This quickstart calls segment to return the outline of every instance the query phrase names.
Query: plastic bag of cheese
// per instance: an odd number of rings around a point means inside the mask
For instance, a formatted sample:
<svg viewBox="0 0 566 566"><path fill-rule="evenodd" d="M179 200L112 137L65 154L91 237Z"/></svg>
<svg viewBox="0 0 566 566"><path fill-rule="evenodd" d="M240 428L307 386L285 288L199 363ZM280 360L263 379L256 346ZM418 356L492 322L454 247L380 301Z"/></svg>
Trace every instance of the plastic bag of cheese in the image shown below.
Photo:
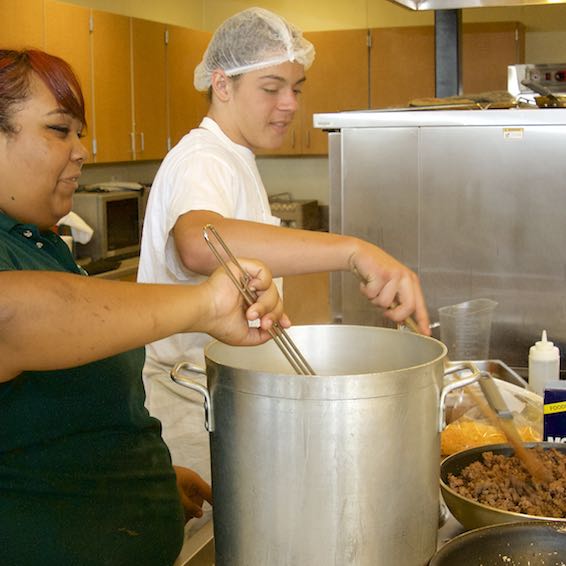
<svg viewBox="0 0 566 566"><path fill-rule="evenodd" d="M455 391L449 394L446 402L447 410L447 425L441 433L441 455L446 456L473 447L507 442L506 437L496 424L486 416L486 411L477 403L486 403L478 384L475 383L463 389ZM543 401L542 397L516 385L494 378L506 404L512 414L518 432L524 442L537 442L542 440L542 429Z"/></svg>

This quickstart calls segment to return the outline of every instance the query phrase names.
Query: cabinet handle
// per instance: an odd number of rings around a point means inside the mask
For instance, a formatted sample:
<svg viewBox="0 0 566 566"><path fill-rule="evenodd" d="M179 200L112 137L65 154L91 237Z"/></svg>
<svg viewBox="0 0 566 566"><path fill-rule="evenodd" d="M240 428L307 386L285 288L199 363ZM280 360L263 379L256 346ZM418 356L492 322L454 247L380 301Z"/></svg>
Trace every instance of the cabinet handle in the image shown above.
<svg viewBox="0 0 566 566"><path fill-rule="evenodd" d="M130 134L130 139L132 156L135 156L136 149L135 148L135 134L136 133L132 132Z"/></svg>
<svg viewBox="0 0 566 566"><path fill-rule="evenodd" d="M142 132L141 131L140 136L141 152L144 152L145 146L145 141L144 132Z"/></svg>
<svg viewBox="0 0 566 566"><path fill-rule="evenodd" d="M306 147L309 148L310 148L310 130L307 130L306 135Z"/></svg>
<svg viewBox="0 0 566 566"><path fill-rule="evenodd" d="M293 127L292 134L291 147L294 148L295 148L296 138L295 140L296 136L295 134L295 130Z"/></svg>

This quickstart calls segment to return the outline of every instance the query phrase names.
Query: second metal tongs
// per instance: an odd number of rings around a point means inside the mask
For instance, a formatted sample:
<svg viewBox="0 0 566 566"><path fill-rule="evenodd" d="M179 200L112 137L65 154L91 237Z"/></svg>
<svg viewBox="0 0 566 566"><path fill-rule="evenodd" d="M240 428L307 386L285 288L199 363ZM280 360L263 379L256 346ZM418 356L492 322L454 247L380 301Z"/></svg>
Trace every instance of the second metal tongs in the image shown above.
<svg viewBox="0 0 566 566"><path fill-rule="evenodd" d="M213 253L244 299L249 307L257 301L257 294L249 288L250 275L244 269L230 250L213 225L208 224L203 227L203 235L206 242ZM268 332L298 375L315 375L315 372L306 360L285 330L276 321ZM235 275L211 238L212 235L216 241L224 251L229 261L232 262L239 272L239 278Z"/></svg>

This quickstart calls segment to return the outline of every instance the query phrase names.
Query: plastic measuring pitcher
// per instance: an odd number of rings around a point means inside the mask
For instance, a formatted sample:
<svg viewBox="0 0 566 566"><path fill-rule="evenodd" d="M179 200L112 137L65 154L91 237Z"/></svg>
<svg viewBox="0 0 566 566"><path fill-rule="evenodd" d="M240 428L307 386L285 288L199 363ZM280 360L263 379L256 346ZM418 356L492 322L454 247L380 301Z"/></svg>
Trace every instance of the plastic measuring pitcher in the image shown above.
<svg viewBox="0 0 566 566"><path fill-rule="evenodd" d="M441 341L448 347L448 355L451 360L488 360L489 352L492 318L493 312L498 303L489 299L482 298L468 301L454 305L439 307L440 335Z"/></svg>

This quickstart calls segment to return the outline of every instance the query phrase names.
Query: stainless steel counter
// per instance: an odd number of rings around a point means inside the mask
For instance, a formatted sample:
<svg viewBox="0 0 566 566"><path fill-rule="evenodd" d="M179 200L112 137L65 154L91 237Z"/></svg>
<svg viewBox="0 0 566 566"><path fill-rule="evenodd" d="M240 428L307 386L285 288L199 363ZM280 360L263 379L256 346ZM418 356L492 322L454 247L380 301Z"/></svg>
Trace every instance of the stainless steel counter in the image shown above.
<svg viewBox="0 0 566 566"><path fill-rule="evenodd" d="M210 521L199 530L186 540L179 556L173 566L214 566L214 560L213 523Z"/></svg>
<svg viewBox="0 0 566 566"><path fill-rule="evenodd" d="M456 127L469 126L528 126L561 125L566 124L566 109L541 109L534 107L530 109L480 110L421 110L417 108L412 108L397 110L365 110L314 114L313 119L314 127L327 130L334 130L347 128L420 127L426 126L441 127L452 126Z"/></svg>
<svg viewBox="0 0 566 566"><path fill-rule="evenodd" d="M107 279L123 279L135 281L139 263L139 256L138 256L128 258L119 260L108 259L107 261L116 264L120 263L117 268L104 271L90 275L92 277ZM88 257L84 258L80 258L76 260L77 264L88 270L88 266L91 262L91 258ZM104 263L107 260L100 260ZM102 267L97 266L99 270Z"/></svg>
<svg viewBox="0 0 566 566"><path fill-rule="evenodd" d="M507 110L361 111L314 115L315 127L329 130L330 199L330 231L359 237L378 245L418 273L432 320L437 320L437 308L477 298L489 298L499 303L493 315L490 357L503 360L521 374L527 366L529 348L539 338L543 329L560 349L565 366L566 334L564 279L566 228L563 218L566 205L564 147L566 139L566 109L511 109ZM332 319L339 322L375 326L390 325L379 310L367 309L367 301L359 294L359 282L349 273L332 273L330 286Z"/></svg>
<svg viewBox="0 0 566 566"><path fill-rule="evenodd" d="M137 272L139 261L139 257L134 257L121 260L120 266L116 269L106 272L100 273L93 276L95 277L107 279L123 279L131 277L135 278Z"/></svg>
<svg viewBox="0 0 566 566"><path fill-rule="evenodd" d="M440 548L442 545L465 531L464 527L454 518L452 514L448 510L446 517L446 522L439 528L438 535L438 539L437 548Z"/></svg>

